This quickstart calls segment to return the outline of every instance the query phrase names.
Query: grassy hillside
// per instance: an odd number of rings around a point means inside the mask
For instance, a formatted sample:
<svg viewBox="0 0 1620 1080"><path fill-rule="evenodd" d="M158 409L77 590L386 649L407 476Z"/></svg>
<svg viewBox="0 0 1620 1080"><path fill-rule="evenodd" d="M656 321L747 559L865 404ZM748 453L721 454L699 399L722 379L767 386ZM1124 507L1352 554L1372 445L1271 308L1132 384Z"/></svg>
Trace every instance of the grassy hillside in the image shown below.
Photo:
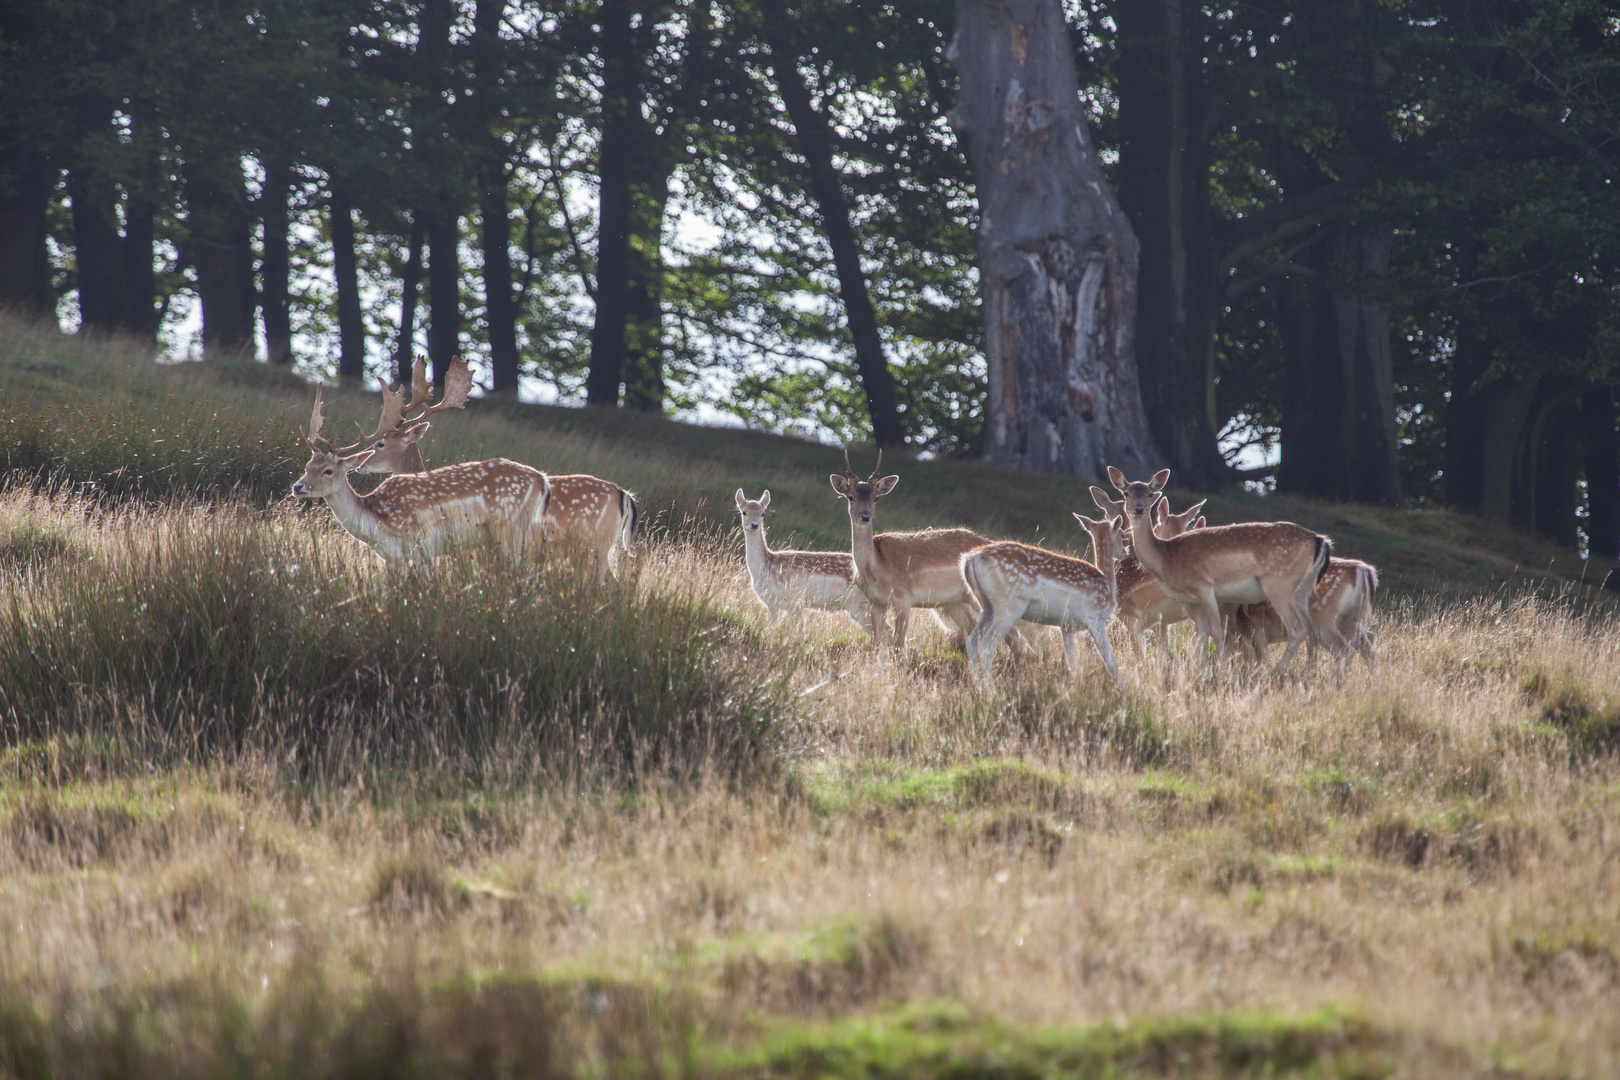
<svg viewBox="0 0 1620 1080"><path fill-rule="evenodd" d="M62 472L112 490L182 491L245 488L257 500L282 499L307 455L295 431L308 420L312 389L291 376L253 363L159 367L113 345L81 342L6 321L0 324L0 431L6 431L0 467ZM424 445L430 464L502 455L553 472L592 472L638 491L644 508L666 527L733 526L732 492L772 489L773 544L847 549L848 519L825 479L844 465L840 450L759 432L704 428L622 412L473 401L464 413L441 414ZM1374 562L1391 594L1459 596L1532 585L1555 590L1570 582L1602 583L1615 566L1599 559L1591 564L1530 534L1443 509L1394 510L1233 493L1210 499L1210 522L1290 519L1332 535L1338 552ZM881 504L879 528L901 529L966 525L995 538L1021 539L1075 552L1086 547L1068 512L1096 513L1085 487L1063 478L1018 475L963 461L891 460L901 486ZM340 436L374 420L379 396L328 389L329 429ZM863 474L871 468L872 452L858 449L852 457ZM1173 487L1172 502L1178 508L1201 495Z"/></svg>
<svg viewBox="0 0 1620 1080"><path fill-rule="evenodd" d="M293 429L309 415L309 388L253 365L158 369L111 349L8 325L0 336L0 451L14 474L0 490L0 943L0 1076L1046 1077L1596 1077L1620 1073L1620 621L1537 542L1454 516L1223 497L1216 520L1286 511L1386 569L1376 621L1380 671L1299 663L1277 682L1241 667L1202 679L1182 633L1167 657L1120 658L1127 688L1118 691L1087 644L1074 678L1049 635L1025 658L998 657L998 698L973 694L959 652L924 619L905 658L873 655L843 616L773 627L748 592L732 522L731 491L772 487L778 538L841 547L848 524L825 482L841 456L797 441L571 410L478 404L436 423L429 454L440 461L499 453L561 471L587 468L635 487L663 521L622 581L603 583L553 557L518 568L475 554L441 561L431 581L390 577L324 511L285 498L304 460ZM1070 484L946 462L906 463L879 520L894 527L955 523L1078 546L1066 513L1088 501ZM337 393L331 415L370 419L371 398Z"/></svg>

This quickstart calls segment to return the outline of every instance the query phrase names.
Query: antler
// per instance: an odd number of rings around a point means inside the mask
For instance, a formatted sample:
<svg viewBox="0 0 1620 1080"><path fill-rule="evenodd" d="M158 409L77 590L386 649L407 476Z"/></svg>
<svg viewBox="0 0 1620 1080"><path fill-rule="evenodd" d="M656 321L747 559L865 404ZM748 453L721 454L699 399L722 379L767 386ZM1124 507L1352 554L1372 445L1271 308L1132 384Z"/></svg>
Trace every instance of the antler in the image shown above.
<svg viewBox="0 0 1620 1080"><path fill-rule="evenodd" d="M411 422L418 421L441 410L451 408L464 408L472 385L472 380L469 368L465 361L458 357L452 359L445 376L442 398L438 403L429 407L416 416L409 418Z"/></svg>
<svg viewBox="0 0 1620 1080"><path fill-rule="evenodd" d="M326 442L329 447L330 442L321 436L320 432L324 422L321 384L318 383L316 397L311 416L309 431L304 437L304 441L314 450L319 451L320 449L318 442Z"/></svg>
<svg viewBox="0 0 1620 1080"><path fill-rule="evenodd" d="M464 408L472 385L471 374L466 362L458 357L453 358L445 375L443 396L439 402L414 415L405 415L428 404L432 392L428 377L428 359L424 356L418 355L413 373L412 399L402 411L399 424L410 424L419 421L436 412L450 408Z"/></svg>
<svg viewBox="0 0 1620 1080"><path fill-rule="evenodd" d="M881 471L882 449L878 448L877 458L874 470L868 479L868 483L874 483L878 477Z"/></svg>
<svg viewBox="0 0 1620 1080"><path fill-rule="evenodd" d="M426 404L432 395L427 373L428 358L418 355L413 372L411 401L406 404L403 385L398 390L384 386L382 410L375 431L367 437L361 427L362 439L338 452L345 454L355 451L382 437L392 434L408 424L413 424L440 410L450 408L464 408L472 385L470 370L465 362L459 358L453 359L445 380L445 391L441 401L412 416L406 416L409 412Z"/></svg>
<svg viewBox="0 0 1620 1080"><path fill-rule="evenodd" d="M845 475L852 481L857 480L852 468L847 447L844 447L844 455L846 464Z"/></svg>

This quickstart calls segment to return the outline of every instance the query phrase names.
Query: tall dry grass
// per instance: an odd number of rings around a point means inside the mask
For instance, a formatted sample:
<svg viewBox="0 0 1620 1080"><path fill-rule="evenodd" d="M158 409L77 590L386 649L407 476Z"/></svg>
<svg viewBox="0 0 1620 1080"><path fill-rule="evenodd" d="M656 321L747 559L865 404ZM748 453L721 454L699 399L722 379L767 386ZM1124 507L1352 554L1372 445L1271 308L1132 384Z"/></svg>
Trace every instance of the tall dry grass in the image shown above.
<svg viewBox="0 0 1620 1080"><path fill-rule="evenodd" d="M1620 1066L1620 767L1620 628L1531 598L1379 611L1380 673L1319 663L1277 685L1239 669L1202 682L1181 636L1169 661L1125 666L1128 690L1117 693L1093 656L1072 686L1054 640L998 673L1001 699L977 699L945 635L925 625L906 660L873 656L848 620L813 615L803 630L769 626L748 590L736 540L697 532L648 544L625 583L601 585L556 561L515 572L479 558L444 561L431 582L393 581L316 507L113 502L13 486L0 496L0 709L0 1003L0 1069L78 1072L359 1074L804 1073L947 1071L1137 1071L1202 1075L1285 1073L1610 1075Z"/></svg>

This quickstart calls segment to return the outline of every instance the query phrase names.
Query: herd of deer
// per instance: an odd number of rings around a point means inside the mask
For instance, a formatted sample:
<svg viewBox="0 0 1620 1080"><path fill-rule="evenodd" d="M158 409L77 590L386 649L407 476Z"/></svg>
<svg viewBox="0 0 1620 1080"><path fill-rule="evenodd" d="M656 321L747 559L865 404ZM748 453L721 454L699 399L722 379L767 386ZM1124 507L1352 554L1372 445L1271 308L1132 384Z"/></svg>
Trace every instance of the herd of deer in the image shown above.
<svg viewBox="0 0 1620 1080"><path fill-rule="evenodd" d="M1120 619L1139 659L1144 628L1152 627L1162 652L1166 626L1189 619L1196 629L1194 650L1208 665L1211 640L1222 663L1230 647L1242 647L1263 663L1268 643L1287 642L1273 673L1281 674L1303 643L1313 660L1318 640L1343 660L1353 648L1372 666L1376 660L1367 624L1377 577L1370 564L1333 557L1329 539L1288 521L1207 527L1198 505L1171 515L1163 495L1169 469L1142 483L1107 469L1119 501L1097 486L1089 488L1102 519L1074 515L1091 536L1094 563L1013 541L994 542L964 527L873 535L876 501L895 489L899 476L881 477L881 450L875 470L863 481L850 468L829 478L836 494L846 500L852 533L851 552L774 551L767 545L764 515L772 499L767 489L757 501L736 490L751 586L773 619L809 608L845 611L881 648L890 642L903 652L912 609L931 609L944 627L960 636L975 685L994 694L991 657L1004 639L1017 651L1029 643L1019 622L1059 627L1070 673L1079 674L1078 632L1087 630L1115 683L1122 683L1106 631L1111 616ZM418 446L433 413L465 406L472 379L463 361L450 365L441 401L432 405L425 360L417 359L409 403L400 390L385 389L376 432L347 447L335 447L324 436L320 388L305 441L313 452L294 494L327 501L341 525L391 565L426 567L448 549L491 543L516 562L541 543L562 543L585 554L596 567L617 574L620 553L632 555L638 512L634 496L617 484L587 475L553 475L501 458L427 470ZM352 472L392 474L368 495L356 494L348 479Z"/></svg>
<svg viewBox="0 0 1620 1080"><path fill-rule="evenodd" d="M1123 499L1115 500L1100 486L1089 489L1104 518L1075 517L1090 534L1095 563L1012 541L993 542L971 530L960 528L874 534L875 503L898 485L899 476L881 477L881 450L876 470L863 481L849 468L830 477L833 490L847 502L852 534L851 553L770 550L763 516L772 499L768 490L756 501L737 490L752 589L774 618L806 607L847 611L882 648L888 635L887 613L893 610L893 645L903 651L911 610L926 607L963 642L974 683L994 694L991 658L1003 639L1022 649L1019 622L1060 627L1068 669L1078 675L1078 632L1086 629L1116 684L1122 681L1105 629L1111 616L1122 621L1138 658L1143 630L1152 625L1162 651L1166 626L1190 619L1196 628L1195 652L1207 664L1211 639L1222 662L1231 646L1242 646L1263 663L1268 643L1287 642L1273 675L1283 672L1302 643L1313 658L1318 639L1343 659L1354 648L1373 666L1376 660L1367 623L1377 579L1373 566L1332 556L1329 539L1293 523L1277 522L1208 527L1198 513L1204 503L1171 515L1162 495L1170 470L1133 483L1111 466L1108 477Z"/></svg>
<svg viewBox="0 0 1620 1080"><path fill-rule="evenodd" d="M639 511L633 495L617 484L588 475L551 475L503 458L463 463L427 470L418 445L430 427L428 416L445 409L465 407L472 380L466 364L458 358L449 367L441 400L432 406L426 359L417 358L409 403L402 391L384 387L382 412L375 433L347 447L334 447L322 434L322 401L319 387L308 433L303 437L313 453L293 492L300 497L325 500L342 526L397 570L413 563L425 572L437 556L451 549L492 543L516 562L522 560L530 549L551 540L585 552L594 564L617 573L620 553L632 555ZM394 474L365 496L353 491L349 473Z"/></svg>

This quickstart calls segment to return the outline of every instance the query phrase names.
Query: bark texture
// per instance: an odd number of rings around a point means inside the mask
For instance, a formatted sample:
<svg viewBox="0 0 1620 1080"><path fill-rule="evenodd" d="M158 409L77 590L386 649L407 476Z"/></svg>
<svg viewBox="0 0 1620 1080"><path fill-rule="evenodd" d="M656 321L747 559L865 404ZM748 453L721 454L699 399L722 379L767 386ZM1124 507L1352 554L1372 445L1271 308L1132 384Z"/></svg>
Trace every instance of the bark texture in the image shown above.
<svg viewBox="0 0 1620 1080"><path fill-rule="evenodd" d="M290 364L292 357L289 282L290 262L288 201L292 186L292 167L285 158L272 158L265 165L266 178L261 199L261 212L264 240L261 267L261 309L267 344L267 360L273 364Z"/></svg>
<svg viewBox="0 0 1620 1080"><path fill-rule="evenodd" d="M402 294L400 323L395 348L393 381L401 386L410 384L413 372L416 326L425 230L419 213L414 214L408 241L406 260L401 272Z"/></svg>
<svg viewBox="0 0 1620 1080"><path fill-rule="evenodd" d="M662 307L664 272L661 241L663 221L668 199L671 163L658 135L644 126L643 150L631 194L631 240L627 258L626 349L624 372L624 404L628 407L651 412L661 411L665 394Z"/></svg>
<svg viewBox="0 0 1620 1080"><path fill-rule="evenodd" d="M1382 224L1360 225L1342 221L1326 226L1329 235L1300 253L1286 284L1281 334L1288 365L1288 396L1283 405L1278 489L1323 498L1395 505L1400 499L1397 433L1393 397L1393 365L1389 317L1374 289L1388 269L1393 230Z"/></svg>
<svg viewBox="0 0 1620 1080"><path fill-rule="evenodd" d="M333 266L336 282L340 348L338 371L340 381L354 383L363 382L365 371L365 335L360 300L352 205L343 190L337 189L331 196L330 225L333 247Z"/></svg>
<svg viewBox="0 0 1620 1080"><path fill-rule="evenodd" d="M518 304L514 294L510 250L507 147L494 129L501 76L499 36L506 0L479 0L475 7L475 31L473 46L476 87L475 104L479 122L479 205L483 228L483 272L486 296L486 313L491 351L492 389L495 393L517 395L519 380L519 358L516 328Z"/></svg>
<svg viewBox="0 0 1620 1080"><path fill-rule="evenodd" d="M186 178L189 226L188 255L194 269L202 312L204 357L243 355L253 348L252 326L257 297L253 282L253 255L250 239L250 216L240 162L218 147L208 145L191 164ZM146 263L152 263L149 248Z"/></svg>
<svg viewBox="0 0 1620 1080"><path fill-rule="evenodd" d="M602 134L598 157L599 198L595 312L586 385L588 405L617 406L627 354L626 329L629 299L629 269L634 127L640 120L630 5L627 0L604 0L602 5L600 49L603 63Z"/></svg>
<svg viewBox="0 0 1620 1080"><path fill-rule="evenodd" d="M33 316L44 317L50 315L54 307L47 245L49 200L61 173L42 153L23 151L27 158L9 178L0 174L0 307L10 307Z"/></svg>
<svg viewBox="0 0 1620 1080"><path fill-rule="evenodd" d="M1084 123L1065 19L1059 0L958 0L956 37L947 55L961 75L962 97L950 120L966 143L980 198L978 241L989 381L984 458L1000 466L1100 480L1111 463L1132 476L1143 476L1166 465L1144 415L1135 357L1138 242L1101 169Z"/></svg>
<svg viewBox="0 0 1620 1080"><path fill-rule="evenodd" d="M1202 10L1181 0L1137 0L1120 6L1119 115L1120 138L1119 199L1140 242L1136 352L1144 408L1157 441L1185 483L1216 487L1229 471L1218 452L1214 396L1214 340L1221 305L1218 257L1212 230L1210 200L1210 142L1218 110L1203 76Z"/></svg>

